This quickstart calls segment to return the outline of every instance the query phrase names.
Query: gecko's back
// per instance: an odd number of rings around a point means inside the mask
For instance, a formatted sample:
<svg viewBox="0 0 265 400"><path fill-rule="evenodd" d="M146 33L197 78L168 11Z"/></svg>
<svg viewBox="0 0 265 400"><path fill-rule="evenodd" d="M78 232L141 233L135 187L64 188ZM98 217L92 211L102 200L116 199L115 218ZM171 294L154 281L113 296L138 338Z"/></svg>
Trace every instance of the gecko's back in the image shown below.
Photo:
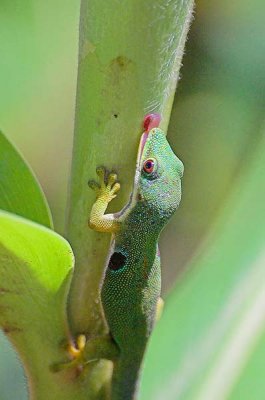
<svg viewBox="0 0 265 400"><path fill-rule="evenodd" d="M144 204L138 203L124 221L121 229L115 236L113 249L109 259L101 294L105 315L111 332L122 352L127 351L131 351L133 346L141 347L145 347L146 341L152 330L157 302L161 292L160 258L158 255L157 241L159 233L157 229L150 232L148 224L144 224L141 215L149 213Z"/></svg>
<svg viewBox="0 0 265 400"><path fill-rule="evenodd" d="M108 264L101 294L105 314L111 333L121 352L120 359L114 364L112 400L132 400L132 393L136 393L139 373L147 342L154 325L157 304L161 290L160 258L158 254L157 241L157 233L150 234L143 223L139 226L136 232L129 227L131 223L135 224L135 217L137 218L141 207L138 205L124 222L124 226L119 233L115 235L115 243Z"/></svg>

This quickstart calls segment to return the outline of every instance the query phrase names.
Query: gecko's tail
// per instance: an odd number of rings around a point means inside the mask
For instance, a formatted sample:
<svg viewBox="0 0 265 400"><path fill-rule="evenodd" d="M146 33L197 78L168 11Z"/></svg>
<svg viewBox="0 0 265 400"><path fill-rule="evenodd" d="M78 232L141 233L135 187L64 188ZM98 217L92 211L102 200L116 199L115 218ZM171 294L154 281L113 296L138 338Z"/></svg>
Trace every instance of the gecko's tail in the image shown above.
<svg viewBox="0 0 265 400"><path fill-rule="evenodd" d="M114 363L114 366L112 382L111 399L114 400L135 400L137 395L138 389L139 377L141 372L141 368L143 357L143 353L139 354L130 355L130 357L122 356L118 361Z"/></svg>

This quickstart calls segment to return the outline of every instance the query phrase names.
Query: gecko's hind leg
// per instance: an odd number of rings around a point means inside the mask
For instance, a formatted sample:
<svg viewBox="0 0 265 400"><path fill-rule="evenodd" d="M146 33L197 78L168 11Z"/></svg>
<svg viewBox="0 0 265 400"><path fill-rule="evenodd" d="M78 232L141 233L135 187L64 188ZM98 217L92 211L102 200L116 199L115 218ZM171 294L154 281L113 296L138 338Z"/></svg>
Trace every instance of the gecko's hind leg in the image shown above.
<svg viewBox="0 0 265 400"><path fill-rule="evenodd" d="M162 315L164 307L164 302L162 298L160 296L157 303L155 319L155 322L158 322L160 319Z"/></svg>
<svg viewBox="0 0 265 400"><path fill-rule="evenodd" d="M114 361L118 358L119 354L119 350L116 344L112 338L108 335L96 337L86 340L85 335L79 335L77 338L76 343L69 343L67 347L67 351L69 356L71 360L65 362L53 364L51 368L52 372L58 372L67 369L73 368L77 368L83 370L87 364L97 360L104 359Z"/></svg>

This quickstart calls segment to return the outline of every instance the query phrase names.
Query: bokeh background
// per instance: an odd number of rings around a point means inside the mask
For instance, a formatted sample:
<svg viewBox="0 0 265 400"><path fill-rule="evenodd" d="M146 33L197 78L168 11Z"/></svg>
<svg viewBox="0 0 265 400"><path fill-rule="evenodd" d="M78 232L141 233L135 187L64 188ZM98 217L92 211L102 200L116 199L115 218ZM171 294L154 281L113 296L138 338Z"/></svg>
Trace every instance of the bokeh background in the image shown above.
<svg viewBox="0 0 265 400"><path fill-rule="evenodd" d="M185 164L183 199L180 209L162 237L163 278L164 292L167 297L165 313L154 334L147 354L140 400L176 400L180 399L219 400L263 400L265 391L264 371L265 367L265 186L264 169L265 159L264 116L265 94L265 4L263 0L222 0L198 0L185 54L169 129L169 139L176 152ZM62 232L66 202L67 182L69 175L74 118L74 110L77 68L79 0L12 0L0 0L0 127L22 152L35 171L47 195L53 214L57 231ZM0 336L0 400L27 399L25 382L21 366L5 338Z"/></svg>

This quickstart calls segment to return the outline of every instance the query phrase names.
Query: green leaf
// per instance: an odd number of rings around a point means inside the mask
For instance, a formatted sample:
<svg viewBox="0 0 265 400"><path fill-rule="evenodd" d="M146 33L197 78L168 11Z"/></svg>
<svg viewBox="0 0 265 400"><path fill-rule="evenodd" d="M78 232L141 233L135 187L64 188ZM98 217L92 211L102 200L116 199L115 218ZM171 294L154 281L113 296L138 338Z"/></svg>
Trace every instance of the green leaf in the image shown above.
<svg viewBox="0 0 265 400"><path fill-rule="evenodd" d="M260 134L250 134L255 128L257 111L240 98L229 93L224 94L208 92L204 90L183 99L178 97L174 106L169 133L169 140L176 153L184 163L185 169L182 185L182 191L183 195L180 207L163 233L160 242L161 253L163 257L163 289L172 287L176 279L188 266L197 249L205 239L219 213L233 189L239 172L245 164L245 154L249 154L249 150L257 140ZM192 119L188 116L192 115Z"/></svg>
<svg viewBox="0 0 265 400"><path fill-rule="evenodd" d="M66 317L66 298L69 287L69 280L73 267L73 254L68 242L51 230L6 212L0 212L0 325L20 354L29 377L32 388L36 384L41 386L40 381L49 386L52 374L49 369L52 363L58 362L66 357L60 344L64 340L69 336Z"/></svg>
<svg viewBox="0 0 265 400"><path fill-rule="evenodd" d="M30 168L19 153L15 148L0 131L0 209L8 211L26 218L45 226L52 228L53 224L52 223L51 214L44 194L35 176Z"/></svg>
<svg viewBox="0 0 265 400"><path fill-rule="evenodd" d="M208 400L261 398L250 393L237 397L231 394L243 392L242 388L236 392L236 387L248 361L252 358L256 346L258 350L264 327L265 294L264 290L265 274L264 264L265 226L264 208L265 200L264 167L265 143L264 137L254 151L246 156L241 171L240 177L234 185L234 189L221 214L210 236L197 257L193 261L189 267L191 270L176 287L167 302L164 315L153 336L147 360L141 399L165 399L169 400L182 399ZM260 359L255 356L254 364L260 364ZM256 381L257 388L261 385Z"/></svg>

